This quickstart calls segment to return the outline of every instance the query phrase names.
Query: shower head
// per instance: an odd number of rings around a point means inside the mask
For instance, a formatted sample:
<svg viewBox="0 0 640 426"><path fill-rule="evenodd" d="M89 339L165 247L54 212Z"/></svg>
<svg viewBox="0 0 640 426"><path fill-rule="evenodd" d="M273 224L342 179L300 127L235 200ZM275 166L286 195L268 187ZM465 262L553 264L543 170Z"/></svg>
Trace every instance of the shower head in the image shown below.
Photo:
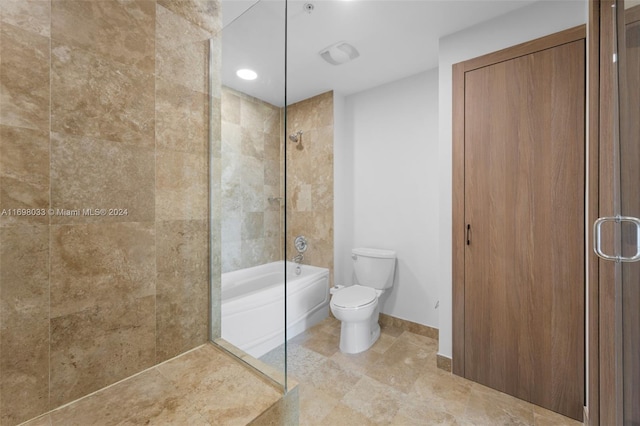
<svg viewBox="0 0 640 426"><path fill-rule="evenodd" d="M290 140L295 143L298 143L303 133L302 131L298 131L297 133L294 133L289 136Z"/></svg>

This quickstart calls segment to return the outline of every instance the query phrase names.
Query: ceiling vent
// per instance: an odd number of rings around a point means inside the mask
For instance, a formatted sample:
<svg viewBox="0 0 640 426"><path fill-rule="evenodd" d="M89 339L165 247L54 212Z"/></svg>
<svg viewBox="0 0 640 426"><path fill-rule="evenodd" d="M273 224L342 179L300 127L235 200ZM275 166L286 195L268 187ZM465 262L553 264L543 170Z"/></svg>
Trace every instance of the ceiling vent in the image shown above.
<svg viewBox="0 0 640 426"><path fill-rule="evenodd" d="M360 56L358 50L353 46L344 41L340 41L320 51L319 53L322 58L329 63L333 65L340 65L350 61Z"/></svg>

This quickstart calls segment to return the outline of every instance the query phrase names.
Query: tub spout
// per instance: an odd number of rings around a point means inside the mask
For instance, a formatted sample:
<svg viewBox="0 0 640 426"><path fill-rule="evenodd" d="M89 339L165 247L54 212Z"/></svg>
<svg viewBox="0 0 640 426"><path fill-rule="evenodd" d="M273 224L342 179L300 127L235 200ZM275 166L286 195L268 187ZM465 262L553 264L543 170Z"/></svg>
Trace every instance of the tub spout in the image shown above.
<svg viewBox="0 0 640 426"><path fill-rule="evenodd" d="M302 253L298 253L295 257L292 258L292 261L298 264L300 264L304 259L304 255Z"/></svg>

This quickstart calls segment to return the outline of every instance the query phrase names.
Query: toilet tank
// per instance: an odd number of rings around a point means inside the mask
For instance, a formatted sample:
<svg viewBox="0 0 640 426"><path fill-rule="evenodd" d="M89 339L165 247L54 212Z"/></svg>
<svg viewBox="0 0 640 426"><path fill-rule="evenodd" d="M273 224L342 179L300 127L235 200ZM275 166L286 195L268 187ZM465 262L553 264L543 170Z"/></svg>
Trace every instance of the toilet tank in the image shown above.
<svg viewBox="0 0 640 426"><path fill-rule="evenodd" d="M357 284L381 290L389 288L393 285L396 259L396 252L391 250L367 248L354 248L352 251L352 258L356 280Z"/></svg>

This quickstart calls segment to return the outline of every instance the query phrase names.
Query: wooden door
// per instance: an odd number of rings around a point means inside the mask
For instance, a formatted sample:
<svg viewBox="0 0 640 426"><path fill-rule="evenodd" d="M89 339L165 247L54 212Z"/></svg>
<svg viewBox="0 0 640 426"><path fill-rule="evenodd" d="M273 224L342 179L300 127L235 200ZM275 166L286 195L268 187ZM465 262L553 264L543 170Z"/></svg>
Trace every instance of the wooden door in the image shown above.
<svg viewBox="0 0 640 426"><path fill-rule="evenodd" d="M467 235L464 253L464 377L571 417L582 420L584 389L584 330L585 136L585 41L577 40L467 71L464 75L464 215Z"/></svg>

